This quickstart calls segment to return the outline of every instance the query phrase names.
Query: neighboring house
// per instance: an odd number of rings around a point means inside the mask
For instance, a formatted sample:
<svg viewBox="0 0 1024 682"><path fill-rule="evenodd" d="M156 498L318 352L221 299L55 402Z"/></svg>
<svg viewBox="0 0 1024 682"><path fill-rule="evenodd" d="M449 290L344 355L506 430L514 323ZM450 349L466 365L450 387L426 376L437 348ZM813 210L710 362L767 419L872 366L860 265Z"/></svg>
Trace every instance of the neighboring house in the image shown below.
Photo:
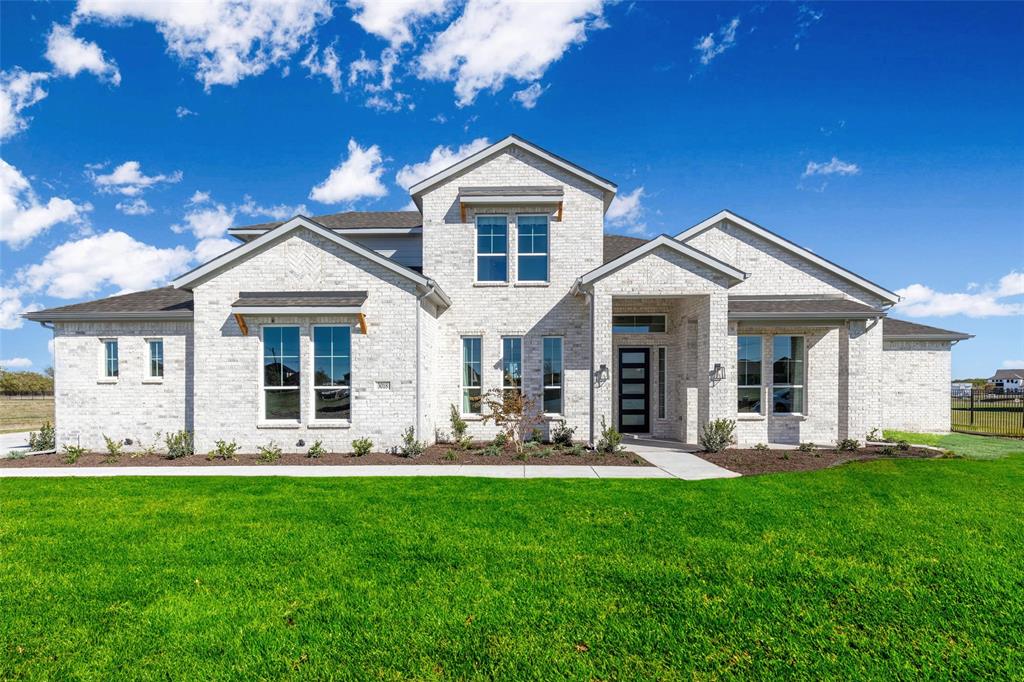
<svg viewBox="0 0 1024 682"><path fill-rule="evenodd" d="M1019 392L1024 391L1024 369L999 369L990 380L995 386L997 390L1001 390L1005 392Z"/></svg>
<svg viewBox="0 0 1024 682"><path fill-rule="evenodd" d="M943 432L949 429L950 347L969 335L886 318L898 295L726 210L676 235L644 239L604 235L604 216L617 190L614 183L513 135L410 188L417 211L342 213L231 229L241 245L175 279L172 286L25 314L54 328L57 443L102 447L102 435L150 442L158 432L193 429L198 452L209 450L217 439L235 440L247 451L272 441L297 451L320 439L329 450L348 451L354 438L370 437L378 447L395 447L408 426L427 442L449 427L449 405L458 405L475 437L490 437L496 428L480 421L478 396L494 388L524 391L542 405L548 421L565 420L581 441L598 439L603 423L623 431L693 443L709 419L736 418L739 442L824 443L847 437L862 439L874 427Z"/></svg>
<svg viewBox="0 0 1024 682"><path fill-rule="evenodd" d="M973 390L973 384L969 382L951 382L951 395L957 397L970 397Z"/></svg>

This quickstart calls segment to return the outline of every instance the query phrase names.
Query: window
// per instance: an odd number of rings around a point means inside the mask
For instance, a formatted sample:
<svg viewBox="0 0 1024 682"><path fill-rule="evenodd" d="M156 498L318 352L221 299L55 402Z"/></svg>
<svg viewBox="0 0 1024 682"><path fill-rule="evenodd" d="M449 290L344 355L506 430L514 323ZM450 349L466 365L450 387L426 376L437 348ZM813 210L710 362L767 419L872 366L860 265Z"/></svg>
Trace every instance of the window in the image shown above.
<svg viewBox="0 0 1024 682"><path fill-rule="evenodd" d="M799 336L774 336L773 341L773 413L804 413L804 379L805 373L804 338Z"/></svg>
<svg viewBox="0 0 1024 682"><path fill-rule="evenodd" d="M117 378L119 374L118 342L115 338L115 340L104 340L104 376L110 378Z"/></svg>
<svg viewBox="0 0 1024 682"><path fill-rule="evenodd" d="M264 418L268 420L287 420L300 421L300 372L299 327L266 327L262 328L263 340L263 374Z"/></svg>
<svg viewBox="0 0 1024 682"><path fill-rule="evenodd" d="M666 330L666 317L663 313L659 315L613 315L613 333L624 334L657 333L664 333Z"/></svg>
<svg viewBox="0 0 1024 682"><path fill-rule="evenodd" d="M738 353L737 358L738 404L737 412L761 414L761 395L762 377L761 373L762 351L762 336L739 336L737 340Z"/></svg>
<svg viewBox="0 0 1024 682"><path fill-rule="evenodd" d="M477 216L477 282L504 282L508 280L507 235L508 229L506 216Z"/></svg>
<svg viewBox="0 0 1024 682"><path fill-rule="evenodd" d="M535 216L517 216L518 242L518 257L517 280L521 282L546 282L548 278L548 216L539 215Z"/></svg>
<svg viewBox="0 0 1024 682"><path fill-rule="evenodd" d="M351 420L351 328L347 326L313 326L314 377L313 388L313 420Z"/></svg>
<svg viewBox="0 0 1024 682"><path fill-rule="evenodd" d="M513 391L522 392L522 337L502 337L502 387L505 392Z"/></svg>
<svg viewBox="0 0 1024 682"><path fill-rule="evenodd" d="M164 375L164 360L163 343L162 339L153 339L148 341L149 353L149 378L162 378Z"/></svg>
<svg viewBox="0 0 1024 682"><path fill-rule="evenodd" d="M556 337L544 337L543 342L543 412L550 414L561 414L563 410L563 361L562 338Z"/></svg>
<svg viewBox="0 0 1024 682"><path fill-rule="evenodd" d="M463 403L462 412L466 414L481 413L481 337L463 337L463 353L462 386Z"/></svg>
<svg viewBox="0 0 1024 682"><path fill-rule="evenodd" d="M658 419L665 419L667 410L667 388L666 383L667 367L666 369L667 360L666 356L667 350L664 346L657 349L658 357Z"/></svg>

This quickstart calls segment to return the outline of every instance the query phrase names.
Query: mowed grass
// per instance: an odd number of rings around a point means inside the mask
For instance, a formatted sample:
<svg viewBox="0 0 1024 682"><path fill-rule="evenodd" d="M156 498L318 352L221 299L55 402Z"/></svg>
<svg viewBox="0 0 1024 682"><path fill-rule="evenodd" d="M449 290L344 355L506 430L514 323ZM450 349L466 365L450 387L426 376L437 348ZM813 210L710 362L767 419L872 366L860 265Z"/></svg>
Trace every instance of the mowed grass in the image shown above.
<svg viewBox="0 0 1024 682"><path fill-rule="evenodd" d="M467 679L787 679L1013 678L1024 672L1024 516L1024 457L995 460L884 460L816 472L700 482L583 480L190 478L0 479L0 679Z"/></svg>
<svg viewBox="0 0 1024 682"><path fill-rule="evenodd" d="M38 430L45 421L54 422L54 401L53 397L31 398L15 398L0 396L0 433Z"/></svg>
<svg viewBox="0 0 1024 682"><path fill-rule="evenodd" d="M1016 453L1024 453L1024 440L955 433L943 434L925 434L885 430L884 434L886 438L892 441L906 440L910 443L943 448L961 456L973 459L992 459L1004 457Z"/></svg>

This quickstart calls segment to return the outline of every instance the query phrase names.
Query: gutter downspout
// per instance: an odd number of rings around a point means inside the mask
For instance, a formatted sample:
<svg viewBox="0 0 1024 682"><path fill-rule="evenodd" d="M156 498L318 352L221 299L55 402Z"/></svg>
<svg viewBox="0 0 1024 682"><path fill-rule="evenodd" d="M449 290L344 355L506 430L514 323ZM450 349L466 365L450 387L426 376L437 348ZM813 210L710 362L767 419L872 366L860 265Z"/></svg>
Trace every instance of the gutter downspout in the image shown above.
<svg viewBox="0 0 1024 682"><path fill-rule="evenodd" d="M416 384L415 395L415 429L417 441L421 438L422 429L421 400L421 393L422 387L421 377L422 373L421 366L421 318L422 302L425 297L432 293L433 289L429 288L421 294L417 295L415 300L416 310L415 347L416 351L415 356L416 367L415 370Z"/></svg>
<svg viewBox="0 0 1024 682"><path fill-rule="evenodd" d="M589 444L592 448L595 442L594 436L595 434L595 417L594 413L595 397L595 373L594 362L596 355L595 320L594 300L593 293L584 291L584 296L590 307L591 358L590 362L591 366L588 379L589 383Z"/></svg>

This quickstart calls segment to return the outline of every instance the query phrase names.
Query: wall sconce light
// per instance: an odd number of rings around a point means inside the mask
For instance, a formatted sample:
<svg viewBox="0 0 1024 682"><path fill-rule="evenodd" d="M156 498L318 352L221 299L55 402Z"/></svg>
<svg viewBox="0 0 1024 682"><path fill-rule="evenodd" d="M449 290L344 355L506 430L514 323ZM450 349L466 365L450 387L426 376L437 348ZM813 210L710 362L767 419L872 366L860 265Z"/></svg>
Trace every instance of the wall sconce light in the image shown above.
<svg viewBox="0 0 1024 682"><path fill-rule="evenodd" d="M606 364L601 364L599 368L596 373L596 378L599 385L603 384L610 379L610 370Z"/></svg>
<svg viewBox="0 0 1024 682"><path fill-rule="evenodd" d="M725 379L725 373L724 368L721 363L716 363L710 373L710 378L712 382L717 382L721 381Z"/></svg>

